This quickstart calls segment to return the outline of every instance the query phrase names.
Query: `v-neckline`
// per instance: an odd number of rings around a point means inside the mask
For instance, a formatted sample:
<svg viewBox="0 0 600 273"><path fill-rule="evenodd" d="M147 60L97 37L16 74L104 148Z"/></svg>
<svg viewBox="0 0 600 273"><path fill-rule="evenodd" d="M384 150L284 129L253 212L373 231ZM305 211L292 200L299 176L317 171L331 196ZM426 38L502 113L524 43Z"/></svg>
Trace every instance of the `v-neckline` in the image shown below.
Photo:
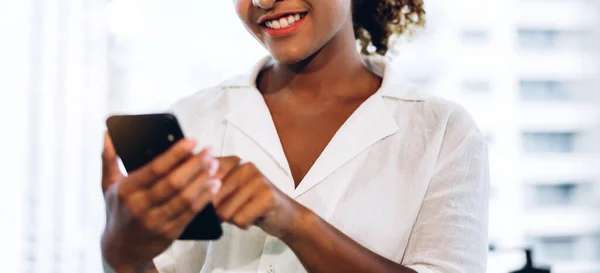
<svg viewBox="0 0 600 273"><path fill-rule="evenodd" d="M242 90L248 94L245 94L241 107L228 115L228 120L269 154L272 158L287 175L293 191L292 196L297 197L316 185L364 150L380 140L398 131L398 127L392 113L386 106L384 98L379 91L363 102L349 117L336 132L300 182L296 188L288 159L284 151L276 126L268 106L259 90L255 87L250 90Z"/></svg>
<svg viewBox="0 0 600 273"><path fill-rule="evenodd" d="M381 57L365 57L365 66L384 79L379 90L356 109L335 134L296 188L289 163L285 154L271 114L261 93L256 86L256 80L259 74L272 58L268 55L255 65L251 73L240 78L233 79L224 85L228 93L228 103L231 107L227 115L226 120L246 137L250 139L271 158L287 177L289 181L271 181L275 184L289 191L292 197L296 198L315 186L362 152L379 141L397 132L399 128L393 110L387 106L397 100L422 101L428 96L395 72L390 62Z"/></svg>

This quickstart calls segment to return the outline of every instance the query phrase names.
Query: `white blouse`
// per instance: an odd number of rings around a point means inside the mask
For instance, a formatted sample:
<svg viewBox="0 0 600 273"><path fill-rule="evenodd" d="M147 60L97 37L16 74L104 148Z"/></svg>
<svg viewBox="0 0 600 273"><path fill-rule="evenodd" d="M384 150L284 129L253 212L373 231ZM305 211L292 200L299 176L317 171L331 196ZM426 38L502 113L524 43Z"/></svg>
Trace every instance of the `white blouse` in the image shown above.
<svg viewBox="0 0 600 273"><path fill-rule="evenodd" d="M383 83L379 91L363 103L338 131L296 189L293 179L269 110L255 84L257 75L271 59L265 58L247 75L234 78L218 86L199 92L176 103L173 109L186 135L197 139L200 144L213 146L215 153L222 155L236 155L255 164L274 185L365 247L386 258L409 267L418 272L486 272L489 174L486 141L469 114L455 103L426 94L403 80L384 59L365 57L365 64L375 73L383 77ZM307 272L294 254L285 244L255 227L245 231L224 223L224 235L220 240L207 242L178 241L153 261L161 273L186 273Z"/></svg>

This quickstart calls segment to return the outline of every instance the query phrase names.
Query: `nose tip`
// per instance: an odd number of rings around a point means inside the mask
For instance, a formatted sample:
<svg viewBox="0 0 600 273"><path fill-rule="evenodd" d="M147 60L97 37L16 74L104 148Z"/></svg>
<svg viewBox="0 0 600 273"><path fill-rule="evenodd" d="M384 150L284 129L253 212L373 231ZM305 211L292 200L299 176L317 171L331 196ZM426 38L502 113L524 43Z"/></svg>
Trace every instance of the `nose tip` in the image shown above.
<svg viewBox="0 0 600 273"><path fill-rule="evenodd" d="M255 6L262 9L271 9L278 0L253 0L252 2L254 6Z"/></svg>

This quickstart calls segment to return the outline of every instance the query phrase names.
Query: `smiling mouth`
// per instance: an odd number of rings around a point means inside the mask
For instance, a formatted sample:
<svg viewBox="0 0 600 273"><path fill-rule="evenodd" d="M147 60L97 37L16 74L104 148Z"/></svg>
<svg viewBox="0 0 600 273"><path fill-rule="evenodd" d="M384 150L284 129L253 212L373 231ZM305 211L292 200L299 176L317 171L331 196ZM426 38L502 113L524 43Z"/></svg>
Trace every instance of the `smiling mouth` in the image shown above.
<svg viewBox="0 0 600 273"><path fill-rule="evenodd" d="M307 12L305 12L301 13L287 14L279 18L271 20L268 20L261 24L263 26L269 29L273 29L276 30L289 28L296 24L298 22L307 15Z"/></svg>

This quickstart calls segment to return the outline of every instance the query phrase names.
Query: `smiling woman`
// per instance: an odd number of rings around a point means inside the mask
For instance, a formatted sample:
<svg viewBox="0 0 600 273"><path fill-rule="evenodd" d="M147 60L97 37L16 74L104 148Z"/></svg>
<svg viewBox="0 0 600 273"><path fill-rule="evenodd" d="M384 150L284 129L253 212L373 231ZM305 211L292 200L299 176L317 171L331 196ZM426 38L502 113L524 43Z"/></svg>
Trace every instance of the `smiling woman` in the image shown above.
<svg viewBox="0 0 600 273"><path fill-rule="evenodd" d="M120 273L143 272L207 273L212 272L345 272L484 272L486 263L488 174L485 138L466 111L454 103L431 96L405 81L380 55L386 54L390 37L409 33L412 28L423 23L422 1L285 0L233 0L235 10L246 28L271 54L245 74L180 100L172 108L188 138L127 177L120 173L111 139L106 136L103 157L103 188L109 216L101 244L108 271L111 267ZM197 213L211 202L224 225L224 236L218 241L195 242L176 240ZM357 49L357 40L361 42L363 55Z"/></svg>
<svg viewBox="0 0 600 273"><path fill-rule="evenodd" d="M377 53L383 55L388 51L390 37L406 34L412 31L415 27L423 25L425 12L422 0L414 0L406 1L396 0L366 1L362 0L346 1L325 1L314 3L305 2L286 4L284 9L255 12L248 8L249 4L260 6L270 5L268 0L261 1L234 1L238 14L247 27L272 53L274 58L280 62L290 58L291 63L304 56L290 56L291 52L295 54L304 55L312 53L321 48L334 37L334 33L344 29L347 39L357 39L360 43L363 54L370 54L369 46L372 46Z"/></svg>

